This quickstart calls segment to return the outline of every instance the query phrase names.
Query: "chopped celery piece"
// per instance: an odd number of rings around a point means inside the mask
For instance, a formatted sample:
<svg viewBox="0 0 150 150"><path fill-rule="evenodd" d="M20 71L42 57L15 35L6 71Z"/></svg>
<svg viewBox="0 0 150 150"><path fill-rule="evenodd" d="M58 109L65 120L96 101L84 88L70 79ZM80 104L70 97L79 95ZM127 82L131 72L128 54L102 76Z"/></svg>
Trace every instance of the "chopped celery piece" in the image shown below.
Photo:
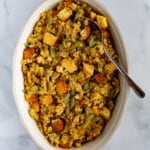
<svg viewBox="0 0 150 150"><path fill-rule="evenodd" d="M71 109L75 107L75 97L73 97L71 98L70 107Z"/></svg>
<svg viewBox="0 0 150 150"><path fill-rule="evenodd" d="M70 108L66 108L65 114L67 115L65 116L69 116L70 112Z"/></svg>
<svg viewBox="0 0 150 150"><path fill-rule="evenodd" d="M86 92L90 87L89 84L89 80L87 80L84 85L83 88Z"/></svg>
<svg viewBox="0 0 150 150"><path fill-rule="evenodd" d="M50 54L53 58L56 57L57 53L56 55L56 49L54 48L50 48Z"/></svg>
<svg viewBox="0 0 150 150"><path fill-rule="evenodd" d="M83 42L79 41L78 41L74 43L72 47L73 48L79 50L79 51L83 49L84 45Z"/></svg>
<svg viewBox="0 0 150 150"><path fill-rule="evenodd" d="M98 121L102 119L102 117L98 116L94 116L92 119L92 121Z"/></svg>
<svg viewBox="0 0 150 150"><path fill-rule="evenodd" d="M96 45L97 41L95 36L91 36L89 40L89 45L90 47L94 47Z"/></svg>
<svg viewBox="0 0 150 150"><path fill-rule="evenodd" d="M75 89L71 90L71 95L74 96L75 96L75 90L73 90Z"/></svg>

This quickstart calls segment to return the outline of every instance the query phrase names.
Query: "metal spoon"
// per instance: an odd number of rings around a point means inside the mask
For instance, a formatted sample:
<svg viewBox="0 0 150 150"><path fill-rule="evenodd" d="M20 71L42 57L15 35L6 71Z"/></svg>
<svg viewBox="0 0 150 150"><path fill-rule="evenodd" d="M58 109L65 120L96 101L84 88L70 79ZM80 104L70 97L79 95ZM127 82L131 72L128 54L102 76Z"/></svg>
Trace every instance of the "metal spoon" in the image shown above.
<svg viewBox="0 0 150 150"><path fill-rule="evenodd" d="M103 32L100 26L93 20L87 17L81 17L88 20L89 22L90 23L95 24L98 29L101 35L100 41L106 54L116 67L120 72L122 75L126 80L130 86L134 91L137 95L138 96L141 98L144 98L145 96L145 92L131 79L127 73L118 63L111 55L104 45L103 40Z"/></svg>

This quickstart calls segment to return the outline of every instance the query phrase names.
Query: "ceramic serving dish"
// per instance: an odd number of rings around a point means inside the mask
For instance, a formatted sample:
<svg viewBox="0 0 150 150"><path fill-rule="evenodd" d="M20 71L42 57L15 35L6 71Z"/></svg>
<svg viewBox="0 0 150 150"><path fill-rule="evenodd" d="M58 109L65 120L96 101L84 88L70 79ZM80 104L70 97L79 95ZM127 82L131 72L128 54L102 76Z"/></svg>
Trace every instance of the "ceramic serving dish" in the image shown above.
<svg viewBox="0 0 150 150"><path fill-rule="evenodd" d="M24 43L25 43L27 38L32 31L35 24L39 18L40 17L40 13L50 8L52 8L60 1L58 0L46 0L41 6L37 8L27 22L19 38L16 48L14 56L13 65L13 90L16 103L19 115L22 122L24 126L32 138L40 149L47 150L59 150L63 148L57 148L49 144L47 140L45 138L40 132L34 120L30 117L28 112L29 106L27 102L25 101L24 97L23 88L24 90L23 80L23 76L21 68L21 60L23 55ZM97 149L102 150L104 147L110 140L113 134L114 134L120 123L127 103L129 91L129 87L127 83L121 75L120 77L120 89L121 87L120 93L117 98L117 102L112 116L110 120L107 124L102 133L97 139L91 142L85 144L79 148L71 148L71 150L76 150L74 149L83 150L93 150ZM110 27L112 35L114 40L115 46L118 52L119 56L119 62L128 73L128 59L126 50L121 33L119 28L112 17L109 13L104 5L98 0L82 0L88 3L97 11L101 13L105 16L106 16L109 22Z"/></svg>

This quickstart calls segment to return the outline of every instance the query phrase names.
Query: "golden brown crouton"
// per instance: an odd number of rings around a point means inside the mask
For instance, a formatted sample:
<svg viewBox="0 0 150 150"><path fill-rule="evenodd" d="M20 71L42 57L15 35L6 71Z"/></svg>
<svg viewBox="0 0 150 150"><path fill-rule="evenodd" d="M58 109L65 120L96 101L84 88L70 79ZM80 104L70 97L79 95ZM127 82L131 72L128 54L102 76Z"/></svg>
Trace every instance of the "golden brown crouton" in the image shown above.
<svg viewBox="0 0 150 150"><path fill-rule="evenodd" d="M83 71L86 77L87 78L88 78L93 75L94 71L94 66L92 65L87 64L83 64Z"/></svg>
<svg viewBox="0 0 150 150"><path fill-rule="evenodd" d="M50 46L54 46L58 38L55 36L47 32L44 34L43 41L44 43Z"/></svg>
<svg viewBox="0 0 150 150"><path fill-rule="evenodd" d="M117 70L116 66L112 63L110 61L110 63L105 65L104 70L107 74L111 74L116 70Z"/></svg>
<svg viewBox="0 0 150 150"><path fill-rule="evenodd" d="M96 17L96 13L92 11L91 10L89 15L90 19L93 19L93 21Z"/></svg>
<svg viewBox="0 0 150 150"><path fill-rule="evenodd" d="M69 58L65 59L63 59L61 63L62 67L63 67L70 73L72 73L76 71L77 69L77 67L74 61Z"/></svg>
<svg viewBox="0 0 150 150"><path fill-rule="evenodd" d="M66 7L60 11L57 16L63 21L65 21L69 19L72 15L72 10L70 8Z"/></svg>
<svg viewBox="0 0 150 150"><path fill-rule="evenodd" d="M97 22L102 29L104 29L108 28L108 23L106 17L99 15L98 14L96 18Z"/></svg>
<svg viewBox="0 0 150 150"><path fill-rule="evenodd" d="M105 118L103 119L109 120L111 112L107 107L102 107L104 108L100 109L99 114L100 115L103 117Z"/></svg>

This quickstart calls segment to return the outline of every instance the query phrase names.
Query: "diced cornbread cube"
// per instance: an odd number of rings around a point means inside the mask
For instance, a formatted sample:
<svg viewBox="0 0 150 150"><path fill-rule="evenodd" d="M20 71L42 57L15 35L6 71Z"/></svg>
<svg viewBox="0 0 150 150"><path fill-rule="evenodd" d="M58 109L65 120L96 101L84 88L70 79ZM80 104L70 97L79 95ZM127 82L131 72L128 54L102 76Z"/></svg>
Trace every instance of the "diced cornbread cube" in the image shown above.
<svg viewBox="0 0 150 150"><path fill-rule="evenodd" d="M94 20L96 17L96 13L92 11L91 10L89 17Z"/></svg>
<svg viewBox="0 0 150 150"><path fill-rule="evenodd" d="M44 34L43 41L44 43L50 46L54 46L58 38L55 36L47 32Z"/></svg>
<svg viewBox="0 0 150 150"><path fill-rule="evenodd" d="M63 59L61 63L62 67L63 67L70 73L72 73L76 71L77 69L77 67L74 61L70 59Z"/></svg>
<svg viewBox="0 0 150 150"><path fill-rule="evenodd" d="M111 74L116 70L117 70L116 66L112 63L108 63L110 64L106 64L104 68L104 70L107 74Z"/></svg>
<svg viewBox="0 0 150 150"><path fill-rule="evenodd" d="M111 112L107 107L102 107L104 108L100 109L99 114L100 115L103 117L105 118L103 119L109 120Z"/></svg>
<svg viewBox="0 0 150 150"><path fill-rule="evenodd" d="M108 23L106 17L99 15L97 15L96 18L97 22L102 29L106 29L108 27Z"/></svg>
<svg viewBox="0 0 150 150"><path fill-rule="evenodd" d="M86 77L87 78L88 78L93 75L94 71L94 66L92 65L87 64L83 64L83 71Z"/></svg>
<svg viewBox="0 0 150 150"><path fill-rule="evenodd" d="M61 10L58 14L58 16L62 21L66 21L68 19L72 16L72 10L70 8L66 7L65 8Z"/></svg>
<svg viewBox="0 0 150 150"><path fill-rule="evenodd" d="M96 47L95 47L100 55L103 55L104 54L104 50L102 45L98 44L100 45L96 45Z"/></svg>
<svg viewBox="0 0 150 150"><path fill-rule="evenodd" d="M109 96L110 95L110 91L111 91L113 87L108 83L107 83L101 88L100 93L105 96Z"/></svg>

